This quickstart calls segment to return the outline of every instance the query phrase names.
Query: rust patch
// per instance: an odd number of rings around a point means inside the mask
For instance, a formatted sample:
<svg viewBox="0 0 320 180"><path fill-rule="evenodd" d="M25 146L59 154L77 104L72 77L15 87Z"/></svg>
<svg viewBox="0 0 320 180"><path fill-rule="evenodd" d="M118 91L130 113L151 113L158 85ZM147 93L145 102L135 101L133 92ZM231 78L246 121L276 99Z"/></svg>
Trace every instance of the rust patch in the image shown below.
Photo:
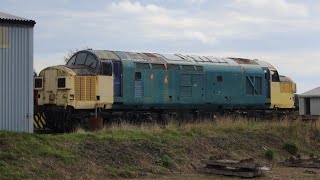
<svg viewBox="0 0 320 180"><path fill-rule="evenodd" d="M248 59L242 58L228 58L231 59L238 63L239 64L245 64L258 65L258 63L256 61Z"/></svg>

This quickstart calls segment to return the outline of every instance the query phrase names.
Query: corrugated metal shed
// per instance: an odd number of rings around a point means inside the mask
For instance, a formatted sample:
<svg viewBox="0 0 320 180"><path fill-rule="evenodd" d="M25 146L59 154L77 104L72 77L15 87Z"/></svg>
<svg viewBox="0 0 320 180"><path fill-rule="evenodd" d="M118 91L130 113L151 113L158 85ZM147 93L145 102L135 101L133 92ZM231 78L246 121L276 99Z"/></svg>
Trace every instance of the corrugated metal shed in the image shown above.
<svg viewBox="0 0 320 180"><path fill-rule="evenodd" d="M299 97L320 97L320 87L316 87L318 88L315 88L311 90L299 95Z"/></svg>
<svg viewBox="0 0 320 180"><path fill-rule="evenodd" d="M315 88L300 95L299 96L299 114L302 115L320 116L320 87Z"/></svg>
<svg viewBox="0 0 320 180"><path fill-rule="evenodd" d="M1 85L0 92L0 130L28 132L33 132L33 28L35 21L0 12L0 81Z"/></svg>
<svg viewBox="0 0 320 180"><path fill-rule="evenodd" d="M34 26L36 22L32 20L27 19L17 16L2 12L0 12L0 23L3 24L9 24L13 25L11 24L20 25L24 25L33 27Z"/></svg>

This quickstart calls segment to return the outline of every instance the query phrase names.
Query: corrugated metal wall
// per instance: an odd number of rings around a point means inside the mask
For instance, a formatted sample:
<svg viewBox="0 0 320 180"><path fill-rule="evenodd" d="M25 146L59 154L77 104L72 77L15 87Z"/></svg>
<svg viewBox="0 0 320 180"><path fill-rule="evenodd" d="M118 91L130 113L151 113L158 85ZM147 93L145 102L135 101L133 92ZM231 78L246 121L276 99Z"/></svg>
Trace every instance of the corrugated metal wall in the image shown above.
<svg viewBox="0 0 320 180"><path fill-rule="evenodd" d="M299 98L299 115L305 115L306 110L305 109L305 102L304 98Z"/></svg>
<svg viewBox="0 0 320 180"><path fill-rule="evenodd" d="M310 111L311 115L320 115L320 98L311 98L310 101Z"/></svg>
<svg viewBox="0 0 320 180"><path fill-rule="evenodd" d="M0 86L1 84L0 93L0 130L33 132L33 28L26 27L2 26L4 30L7 29L7 34L3 34L3 36L8 36L7 46L0 47Z"/></svg>
<svg viewBox="0 0 320 180"><path fill-rule="evenodd" d="M320 98L312 97L310 98L299 98L299 115L320 115ZM310 103L309 105L310 107L305 107L307 106L306 101L306 99L310 99ZM310 109L310 114L306 114L308 108Z"/></svg>

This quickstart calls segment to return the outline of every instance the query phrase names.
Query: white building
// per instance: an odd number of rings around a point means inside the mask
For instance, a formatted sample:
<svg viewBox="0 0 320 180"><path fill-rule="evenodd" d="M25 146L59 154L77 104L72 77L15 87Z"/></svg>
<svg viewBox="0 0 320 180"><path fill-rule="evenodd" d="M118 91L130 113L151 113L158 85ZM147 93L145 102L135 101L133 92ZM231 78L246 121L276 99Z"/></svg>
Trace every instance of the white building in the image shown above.
<svg viewBox="0 0 320 180"><path fill-rule="evenodd" d="M1 84L0 93L0 130L14 131L29 132L33 132L33 36L35 21L0 12L0 86Z"/></svg>
<svg viewBox="0 0 320 180"><path fill-rule="evenodd" d="M299 95L299 115L303 115L310 116L308 115L315 116L320 116L320 87L318 87L309 91Z"/></svg>

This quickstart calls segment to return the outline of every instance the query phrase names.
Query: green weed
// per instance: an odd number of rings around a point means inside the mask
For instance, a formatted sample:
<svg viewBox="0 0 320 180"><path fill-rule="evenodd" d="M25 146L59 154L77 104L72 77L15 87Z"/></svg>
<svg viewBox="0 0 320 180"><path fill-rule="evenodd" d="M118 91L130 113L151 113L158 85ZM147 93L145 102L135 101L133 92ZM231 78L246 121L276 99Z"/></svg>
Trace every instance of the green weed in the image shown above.
<svg viewBox="0 0 320 180"><path fill-rule="evenodd" d="M163 166L168 168L173 166L174 164L174 160L169 156L168 155L164 155L162 158L162 161L161 162Z"/></svg>
<svg viewBox="0 0 320 180"><path fill-rule="evenodd" d="M299 149L297 144L294 142L289 141L285 142L283 149L284 148L288 153L292 155L296 155L298 151L298 149Z"/></svg>
<svg viewBox="0 0 320 180"><path fill-rule="evenodd" d="M130 178L138 177L137 176L137 172L139 169L137 167L133 166L127 166L120 168L115 167L110 165L106 165L104 169L110 174L115 177Z"/></svg>

